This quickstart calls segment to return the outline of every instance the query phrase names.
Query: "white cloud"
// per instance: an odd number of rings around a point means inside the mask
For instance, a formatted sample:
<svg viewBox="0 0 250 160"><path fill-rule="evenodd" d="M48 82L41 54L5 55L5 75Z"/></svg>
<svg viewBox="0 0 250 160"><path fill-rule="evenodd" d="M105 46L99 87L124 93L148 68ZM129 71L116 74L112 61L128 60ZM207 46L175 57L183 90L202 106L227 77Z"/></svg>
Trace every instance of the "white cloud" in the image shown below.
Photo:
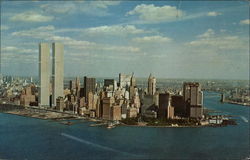
<svg viewBox="0 0 250 160"><path fill-rule="evenodd" d="M242 25L249 25L250 23L250 19L244 19L246 20L241 20L240 23Z"/></svg>
<svg viewBox="0 0 250 160"><path fill-rule="evenodd" d="M208 38L214 35L215 33L213 29L209 29L204 33L202 34L197 36L197 37L202 38Z"/></svg>
<svg viewBox="0 0 250 160"><path fill-rule="evenodd" d="M52 20L55 18L52 16L46 16L33 11L29 11L21 13L15 15L11 17L10 18L11 21L16 21L31 22L47 22Z"/></svg>
<svg viewBox="0 0 250 160"><path fill-rule="evenodd" d="M208 11L207 16L218 16L223 14L219 12L211 11L213 12L209 12Z"/></svg>
<svg viewBox="0 0 250 160"><path fill-rule="evenodd" d="M86 1L81 4L83 5L79 5L78 9L80 13L81 12L82 12L89 15L97 16L104 17L102 16L107 16L111 15L111 12L110 14L108 9L110 5L111 6L117 5L121 2L117 1Z"/></svg>
<svg viewBox="0 0 250 160"><path fill-rule="evenodd" d="M16 63L18 64L28 62L35 62L37 61L37 57L36 53L38 53L38 50L34 49L24 48L12 46L1 47L2 61L4 63Z"/></svg>
<svg viewBox="0 0 250 160"><path fill-rule="evenodd" d="M111 26L101 26L97 27L89 28L85 30L84 29L85 33L92 34L100 34L115 35L119 35L136 34L146 33L148 32L141 29L136 28L134 25L123 25L125 26L118 25L115 25Z"/></svg>
<svg viewBox="0 0 250 160"><path fill-rule="evenodd" d="M73 38L70 37L57 35L55 34L57 30L51 25L47 25L49 26L42 26L37 28L33 28L33 29L15 32L12 33L13 36L25 37L29 37L39 39L42 41L54 42L54 41L63 43L66 46L72 49L76 50L80 50L84 49L86 50L90 50L94 52L99 52L104 50L107 51L122 52L126 52L135 53L140 51L140 49L135 47L127 46L117 46L109 44L100 44L98 43L81 40L77 40Z"/></svg>
<svg viewBox="0 0 250 160"><path fill-rule="evenodd" d="M220 32L225 33L223 32L227 32L227 30L225 29L220 29Z"/></svg>
<svg viewBox="0 0 250 160"><path fill-rule="evenodd" d="M94 27L86 28L67 28L57 29L53 32L57 33L74 32L76 32L91 35L91 36L93 35L104 36L102 35L111 36L123 36L139 34L150 33L155 32L152 30L146 30L138 28L133 25L111 25L109 26L105 25L103 26Z"/></svg>
<svg viewBox="0 0 250 160"><path fill-rule="evenodd" d="M48 13L54 13L63 14L68 13L75 10L76 8L75 4L66 2L67 3L51 4L44 4L39 7L45 12Z"/></svg>
<svg viewBox="0 0 250 160"><path fill-rule="evenodd" d="M54 26L50 25L46 26L42 26L37 28L29 29L31 30L26 30L14 32L10 35L16 36L29 37L40 39L45 39L45 38L53 36L53 33L51 33L55 30Z"/></svg>
<svg viewBox="0 0 250 160"><path fill-rule="evenodd" d="M112 6L120 4L120 1L91 1L90 3L92 7L101 8L108 8L108 6Z"/></svg>
<svg viewBox="0 0 250 160"><path fill-rule="evenodd" d="M0 28L1 26L1 30L8 30L9 28L9 27L5 25L1 25Z"/></svg>
<svg viewBox="0 0 250 160"><path fill-rule="evenodd" d="M140 51L140 49L136 47L128 46L111 46L107 45L109 46L99 46L99 49L101 49L109 51L124 52L126 52L135 53Z"/></svg>
<svg viewBox="0 0 250 160"><path fill-rule="evenodd" d="M172 41L172 39L167 37L157 36L147 36L143 37L138 37L131 40L138 43L167 43Z"/></svg>
<svg viewBox="0 0 250 160"><path fill-rule="evenodd" d="M108 11L108 7L120 4L120 2L118 1L75 1L69 2L71 1L63 2L64 3L55 1L49 3L40 5L40 8L45 12L43 13L47 13L66 14L77 13L81 12L89 15L98 16L106 16L111 14Z"/></svg>
<svg viewBox="0 0 250 160"><path fill-rule="evenodd" d="M227 50L238 49L242 49L244 50L248 49L248 41L237 36L227 35L221 35L215 34L215 33L212 29L208 29L205 33L202 34L197 36L197 39L190 42L186 43L187 46L195 47L199 47L203 49L204 50L208 48L215 50Z"/></svg>
<svg viewBox="0 0 250 160"><path fill-rule="evenodd" d="M138 5L131 11L127 12L126 16L127 15L138 15L140 19L148 23L156 23L169 21L176 20L176 19L179 15L180 17L184 15L184 12L180 10L179 10L175 7L166 5L161 7L155 6L152 4L148 5L144 4L140 4L142 5Z"/></svg>
<svg viewBox="0 0 250 160"><path fill-rule="evenodd" d="M32 28L34 29L20 31L14 32L11 34L14 36L25 37L29 37L39 39L46 41L54 41L61 42L67 45L78 45L84 47L95 44L92 42L77 40L71 38L66 36L59 36L55 34L56 29L55 28L54 26L50 25L47 26L43 26L36 28Z"/></svg>
<svg viewBox="0 0 250 160"><path fill-rule="evenodd" d="M47 38L46 40L48 41L52 41L61 42L65 45L71 47L78 47L78 48L80 47L81 49L86 48L92 47L96 46L96 43L87 41L77 40L74 39L69 37L65 37L53 35L53 36Z"/></svg>
<svg viewBox="0 0 250 160"><path fill-rule="evenodd" d="M12 46L7 46L0 49L2 50L0 51L4 52L19 53L23 53L30 54L38 52L36 51L38 50L29 49L19 48Z"/></svg>

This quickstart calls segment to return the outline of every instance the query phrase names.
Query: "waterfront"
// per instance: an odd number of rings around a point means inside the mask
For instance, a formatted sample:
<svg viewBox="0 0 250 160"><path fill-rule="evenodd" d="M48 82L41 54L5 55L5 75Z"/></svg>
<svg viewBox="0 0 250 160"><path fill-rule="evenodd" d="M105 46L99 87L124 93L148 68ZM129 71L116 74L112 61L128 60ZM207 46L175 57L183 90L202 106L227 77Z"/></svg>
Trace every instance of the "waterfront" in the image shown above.
<svg viewBox="0 0 250 160"><path fill-rule="evenodd" d="M205 93L204 102L205 107L223 112L223 114L236 115L238 125L234 126L221 127L211 128L213 127L191 128L170 128L130 127L124 126L115 128L110 130L105 127L90 127L91 122L79 120L73 125L68 126L55 122L6 114L0 114L0 138L0 158L7 159L111 159L109 158L118 159L199 159L243 159L249 156L249 107L240 106L231 104L221 104L219 101L220 95L216 93Z"/></svg>

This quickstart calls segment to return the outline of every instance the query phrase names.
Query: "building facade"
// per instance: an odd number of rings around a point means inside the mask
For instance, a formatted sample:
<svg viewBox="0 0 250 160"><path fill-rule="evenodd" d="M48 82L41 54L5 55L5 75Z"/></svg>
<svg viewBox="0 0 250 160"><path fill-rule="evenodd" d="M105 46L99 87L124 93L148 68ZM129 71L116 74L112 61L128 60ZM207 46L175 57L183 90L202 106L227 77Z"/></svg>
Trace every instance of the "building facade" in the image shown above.
<svg viewBox="0 0 250 160"><path fill-rule="evenodd" d="M89 92L92 92L94 95L95 93L96 79L94 78L89 78L85 76L84 79L84 92L83 96L86 97L86 101L88 104L88 96Z"/></svg>
<svg viewBox="0 0 250 160"><path fill-rule="evenodd" d="M50 102L50 66L50 48L48 43L40 43L39 46L39 83L40 81L39 89L39 93L38 100L39 106L49 106Z"/></svg>
<svg viewBox="0 0 250 160"><path fill-rule="evenodd" d="M173 119L174 117L174 107L171 106L171 95L168 93L160 93L159 96L159 104L158 117L161 118L166 118L170 119L169 118Z"/></svg>
<svg viewBox="0 0 250 160"><path fill-rule="evenodd" d="M203 92L201 91L201 87L199 83L195 82L188 82L183 84L183 93L185 105L187 116L193 118L201 118L203 114Z"/></svg>
<svg viewBox="0 0 250 160"><path fill-rule="evenodd" d="M154 77L150 74L150 75L148 79L148 95L154 95L156 91L156 78Z"/></svg>
<svg viewBox="0 0 250 160"><path fill-rule="evenodd" d="M131 80L131 76L129 75L124 74L120 73L119 76L119 82L120 88L125 88L126 86L130 86Z"/></svg>
<svg viewBox="0 0 250 160"><path fill-rule="evenodd" d="M118 105L113 105L111 108L111 115L110 120L116 121L114 120L118 121L116 120L121 120L121 107Z"/></svg>
<svg viewBox="0 0 250 160"><path fill-rule="evenodd" d="M110 120L111 118L111 108L115 102L115 99L112 97L104 97L102 100L102 118L106 120Z"/></svg>
<svg viewBox="0 0 250 160"><path fill-rule="evenodd" d="M64 48L62 44L60 43L52 43L52 105L55 106L56 104L56 99L59 97L64 97L63 90L64 92Z"/></svg>

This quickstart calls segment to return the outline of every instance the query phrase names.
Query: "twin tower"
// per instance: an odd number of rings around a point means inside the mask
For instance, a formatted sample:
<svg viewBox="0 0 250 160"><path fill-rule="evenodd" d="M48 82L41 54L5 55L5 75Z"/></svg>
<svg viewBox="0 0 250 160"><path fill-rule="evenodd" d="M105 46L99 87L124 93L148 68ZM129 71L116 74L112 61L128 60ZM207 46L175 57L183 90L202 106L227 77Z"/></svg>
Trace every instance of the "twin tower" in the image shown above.
<svg viewBox="0 0 250 160"><path fill-rule="evenodd" d="M47 107L51 105L56 107L56 99L59 97L64 97L64 49L63 44L57 43L52 43L52 85L51 87L50 78L51 69L50 58L50 48L51 48L50 44L46 43L40 43L39 46L39 78L40 82L39 95L39 106L42 106ZM51 88L52 90L52 98L50 102Z"/></svg>

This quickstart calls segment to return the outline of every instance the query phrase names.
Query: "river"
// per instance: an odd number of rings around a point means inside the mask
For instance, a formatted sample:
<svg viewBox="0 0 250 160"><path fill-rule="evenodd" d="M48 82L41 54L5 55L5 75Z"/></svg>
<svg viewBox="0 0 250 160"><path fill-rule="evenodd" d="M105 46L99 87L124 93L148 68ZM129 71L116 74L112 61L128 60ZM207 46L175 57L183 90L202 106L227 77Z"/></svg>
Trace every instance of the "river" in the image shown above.
<svg viewBox="0 0 250 160"><path fill-rule="evenodd" d="M44 159L120 159L209 159L243 159L249 156L249 107L230 104L222 104L219 102L220 94L206 92L204 95L204 104L207 108L221 111L223 114L236 115L238 125L234 126L221 127L181 128L162 128L140 127L129 127L127 126L117 127L111 130L104 127L90 127L91 122L85 122L79 119L76 124L69 126L47 120L43 120L1 113L0 114L0 159Z"/></svg>

